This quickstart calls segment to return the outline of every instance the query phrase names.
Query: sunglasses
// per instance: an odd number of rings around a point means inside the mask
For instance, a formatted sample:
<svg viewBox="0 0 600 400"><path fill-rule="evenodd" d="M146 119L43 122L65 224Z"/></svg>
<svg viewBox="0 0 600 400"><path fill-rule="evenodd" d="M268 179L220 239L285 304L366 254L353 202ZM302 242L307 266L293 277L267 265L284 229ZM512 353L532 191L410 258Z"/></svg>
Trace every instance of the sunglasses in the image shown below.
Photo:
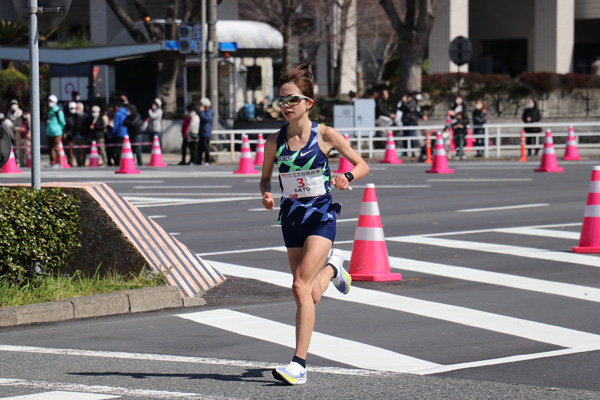
<svg viewBox="0 0 600 400"><path fill-rule="evenodd" d="M288 95L290 96L280 97L278 98L277 103L279 107L284 107L284 105L295 106L299 104L302 100L313 100L310 98L305 96L299 95Z"/></svg>

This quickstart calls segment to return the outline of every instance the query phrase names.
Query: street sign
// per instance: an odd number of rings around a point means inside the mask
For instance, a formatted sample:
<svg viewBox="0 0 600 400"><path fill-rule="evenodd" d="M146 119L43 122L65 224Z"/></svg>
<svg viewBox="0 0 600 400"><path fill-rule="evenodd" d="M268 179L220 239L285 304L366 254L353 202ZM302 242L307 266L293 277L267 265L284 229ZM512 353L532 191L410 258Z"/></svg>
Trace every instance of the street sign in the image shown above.
<svg viewBox="0 0 600 400"><path fill-rule="evenodd" d="M59 25L67 14L71 4L72 0L38 0L38 27L39 31L48 31ZM17 13L23 21L29 24L29 18L30 14L29 9L29 0L12 0Z"/></svg>
<svg viewBox="0 0 600 400"><path fill-rule="evenodd" d="M450 58L457 66L461 66L469 62L472 56L472 46L470 40L462 36L458 36L450 43L449 50L449 54Z"/></svg>
<svg viewBox="0 0 600 400"><path fill-rule="evenodd" d="M202 52L202 25L200 24L195 24L193 27L193 52L198 54Z"/></svg>

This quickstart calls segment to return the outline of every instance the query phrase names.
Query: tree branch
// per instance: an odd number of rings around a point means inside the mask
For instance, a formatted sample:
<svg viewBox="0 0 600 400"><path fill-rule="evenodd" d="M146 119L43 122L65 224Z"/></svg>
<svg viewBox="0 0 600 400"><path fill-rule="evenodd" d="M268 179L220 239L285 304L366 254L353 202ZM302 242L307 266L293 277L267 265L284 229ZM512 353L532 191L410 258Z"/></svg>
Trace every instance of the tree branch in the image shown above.
<svg viewBox="0 0 600 400"><path fill-rule="evenodd" d="M149 43L149 39L136 27L134 22L120 5L117 0L106 0L107 3L112 10L133 39L137 43Z"/></svg>
<svg viewBox="0 0 600 400"><path fill-rule="evenodd" d="M380 5L381 5L389 19L393 29L400 40L404 38L406 30L405 26L400 19L392 0L379 0Z"/></svg>

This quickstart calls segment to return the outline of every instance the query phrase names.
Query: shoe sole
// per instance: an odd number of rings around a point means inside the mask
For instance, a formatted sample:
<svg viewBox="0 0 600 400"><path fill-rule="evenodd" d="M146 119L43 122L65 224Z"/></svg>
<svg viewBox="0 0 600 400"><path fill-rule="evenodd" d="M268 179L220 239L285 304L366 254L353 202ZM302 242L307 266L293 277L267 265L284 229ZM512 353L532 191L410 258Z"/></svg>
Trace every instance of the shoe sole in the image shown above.
<svg viewBox="0 0 600 400"><path fill-rule="evenodd" d="M278 369L273 369L272 372L273 377L277 380L288 384L289 385L295 385L304 384L307 382L306 377L297 379L295 382L292 382L287 379L276 370Z"/></svg>

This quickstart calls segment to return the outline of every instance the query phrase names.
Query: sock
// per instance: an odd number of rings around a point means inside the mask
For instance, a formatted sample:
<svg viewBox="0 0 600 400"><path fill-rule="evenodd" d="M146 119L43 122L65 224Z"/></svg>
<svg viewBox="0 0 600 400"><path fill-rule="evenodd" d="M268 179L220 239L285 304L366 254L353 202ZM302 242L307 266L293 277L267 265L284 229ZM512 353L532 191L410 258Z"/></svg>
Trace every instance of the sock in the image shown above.
<svg viewBox="0 0 600 400"><path fill-rule="evenodd" d="M335 278L338 274L338 272L337 268L336 268L331 264L327 264L327 266L330 266L332 268L333 272L333 278Z"/></svg>
<svg viewBox="0 0 600 400"><path fill-rule="evenodd" d="M301 358L297 356L294 356L292 360L292 362L295 362L299 364L304 368L306 368L306 360Z"/></svg>

